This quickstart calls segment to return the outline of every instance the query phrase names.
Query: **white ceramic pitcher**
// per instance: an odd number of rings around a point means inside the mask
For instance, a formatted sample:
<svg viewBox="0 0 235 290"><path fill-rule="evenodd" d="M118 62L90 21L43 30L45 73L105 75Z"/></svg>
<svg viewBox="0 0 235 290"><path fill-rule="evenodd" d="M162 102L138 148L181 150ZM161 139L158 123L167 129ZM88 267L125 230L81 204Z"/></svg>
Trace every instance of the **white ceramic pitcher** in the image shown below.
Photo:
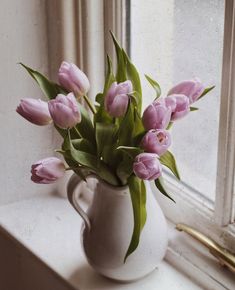
<svg viewBox="0 0 235 290"><path fill-rule="evenodd" d="M69 181L67 189L68 193L68 198L70 202L82 218L84 222L81 230L83 247L85 254L90 265L99 273L107 277L120 281L133 281L145 276L151 272L157 267L164 256L167 248L167 226L165 218L161 209L152 193L149 182L146 182L146 188L147 200L146 204L147 214L147 218L146 223L142 231L139 244L136 250L128 257L124 264L124 258L131 240L134 225L132 204L128 187L114 187L101 180L98 180L94 189L93 199L86 212L79 206L79 195L82 193L81 180L78 176L74 174ZM87 176L87 180L95 176Z"/></svg>

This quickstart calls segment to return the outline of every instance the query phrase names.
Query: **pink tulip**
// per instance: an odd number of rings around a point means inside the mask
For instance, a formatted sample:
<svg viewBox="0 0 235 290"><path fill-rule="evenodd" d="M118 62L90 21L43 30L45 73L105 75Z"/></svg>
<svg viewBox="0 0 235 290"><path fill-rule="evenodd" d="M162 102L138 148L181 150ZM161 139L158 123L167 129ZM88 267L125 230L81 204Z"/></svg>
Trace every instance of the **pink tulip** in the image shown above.
<svg viewBox="0 0 235 290"><path fill-rule="evenodd" d="M192 80L186 80L181 82L172 88L168 93L168 95L177 94L181 94L186 95L189 99L189 103L191 104L195 102L200 97L203 92L205 88L205 86L201 83L200 79L196 78Z"/></svg>
<svg viewBox="0 0 235 290"><path fill-rule="evenodd" d="M52 120L48 109L48 103L43 101L39 99L24 98L26 99L22 99L19 105L16 110L16 112L20 114L23 117L32 123L38 125L45 125L49 124Z"/></svg>
<svg viewBox="0 0 235 290"><path fill-rule="evenodd" d="M142 153L138 155L137 155L134 162L133 166L133 170L136 176L140 178L140 179L149 180L154 180L161 176L162 172L162 167L160 162L158 159L158 155L153 153Z"/></svg>
<svg viewBox="0 0 235 290"><path fill-rule="evenodd" d="M65 167L62 161L59 159L55 157L50 157L38 161L32 165L31 169L32 177L31 175L31 180L36 183L42 184L46 184L53 183L64 175L65 171Z"/></svg>
<svg viewBox="0 0 235 290"><path fill-rule="evenodd" d="M81 121L81 115L78 106L77 101L73 93L70 93L66 96L62 94L58 94L56 98L48 102L48 105L51 116L55 124L61 128L71 128Z"/></svg>
<svg viewBox="0 0 235 290"><path fill-rule="evenodd" d="M188 97L184 95L178 94L174 94L165 98L166 105L168 103L172 110L171 121L174 121L180 119L186 115L190 112L190 105Z"/></svg>
<svg viewBox="0 0 235 290"><path fill-rule="evenodd" d="M152 129L146 133L141 142L141 147L147 152L155 153L159 156L163 155L167 150L171 144L171 137L168 131L167 131L163 129L157 129L159 130Z"/></svg>
<svg viewBox="0 0 235 290"><path fill-rule="evenodd" d="M105 108L108 113L113 117L120 117L122 116L126 113L128 105L129 99L128 93L129 94L131 93L133 89L132 84L130 80L127 80L127 81L117 84L117 82L112 83L112 84L108 91L106 96L105 97Z"/></svg>
<svg viewBox="0 0 235 290"><path fill-rule="evenodd" d="M72 92L77 96L81 96L85 95L88 91L90 87L90 84L88 79L86 75L74 64L63 61L60 67L58 75L59 82L62 86L63 87L70 92Z"/></svg>
<svg viewBox="0 0 235 290"><path fill-rule="evenodd" d="M144 126L146 130L155 129L165 129L168 125L170 121L171 117L171 108L166 106L164 99L160 99L156 101L155 101L146 108L143 114L143 118L142 118Z"/></svg>

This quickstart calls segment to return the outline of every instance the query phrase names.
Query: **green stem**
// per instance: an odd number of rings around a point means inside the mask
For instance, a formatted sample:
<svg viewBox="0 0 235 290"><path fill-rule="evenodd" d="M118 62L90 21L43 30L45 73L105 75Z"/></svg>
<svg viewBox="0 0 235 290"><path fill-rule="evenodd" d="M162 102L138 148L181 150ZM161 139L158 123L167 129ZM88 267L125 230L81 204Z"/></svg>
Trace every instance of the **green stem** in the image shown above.
<svg viewBox="0 0 235 290"><path fill-rule="evenodd" d="M76 127L75 125L74 127L73 127L76 132L81 139L82 137L80 133Z"/></svg>
<svg viewBox="0 0 235 290"><path fill-rule="evenodd" d="M96 114L96 110L94 106L92 104L89 99L86 95L82 96L84 97L85 101L90 109L93 113L94 114Z"/></svg>

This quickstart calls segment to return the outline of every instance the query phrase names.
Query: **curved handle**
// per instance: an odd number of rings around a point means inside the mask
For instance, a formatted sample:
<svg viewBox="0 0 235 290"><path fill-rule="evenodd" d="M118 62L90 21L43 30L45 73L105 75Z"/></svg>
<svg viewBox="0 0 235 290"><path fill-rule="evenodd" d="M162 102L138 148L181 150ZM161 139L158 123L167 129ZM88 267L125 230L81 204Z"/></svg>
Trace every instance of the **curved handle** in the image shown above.
<svg viewBox="0 0 235 290"><path fill-rule="evenodd" d="M69 201L76 211L77 211L84 221L85 225L89 231L91 228L91 224L88 216L84 210L83 210L79 204L78 199L79 201L79 197L81 194L81 190L75 190L78 189L83 184L81 183L82 179L78 176L79 175L73 174L70 179L67 186L67 193L68 199Z"/></svg>

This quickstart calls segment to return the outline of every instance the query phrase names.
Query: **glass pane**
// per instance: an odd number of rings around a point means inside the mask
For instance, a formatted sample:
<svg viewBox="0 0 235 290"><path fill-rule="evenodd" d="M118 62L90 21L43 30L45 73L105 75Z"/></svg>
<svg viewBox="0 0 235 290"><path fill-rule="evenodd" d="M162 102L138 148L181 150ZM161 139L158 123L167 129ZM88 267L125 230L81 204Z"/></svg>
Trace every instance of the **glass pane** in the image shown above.
<svg viewBox="0 0 235 290"><path fill-rule="evenodd" d="M164 96L173 84L186 79L190 79L196 76L200 78L207 86L216 85L216 89L195 105L201 110L192 112L185 118L175 123L172 132L173 143L171 150L176 158L182 179L187 185L211 200L215 198L216 171L217 161L217 147L219 116L222 59L224 14L224 0L205 1L201 0L193 0L189 1L183 0L171 0L163 1L159 0L149 1L131 1L131 40L130 44L131 56L141 74L144 94L144 109L154 98L154 92L144 78L144 73L149 74L160 83Z"/></svg>

